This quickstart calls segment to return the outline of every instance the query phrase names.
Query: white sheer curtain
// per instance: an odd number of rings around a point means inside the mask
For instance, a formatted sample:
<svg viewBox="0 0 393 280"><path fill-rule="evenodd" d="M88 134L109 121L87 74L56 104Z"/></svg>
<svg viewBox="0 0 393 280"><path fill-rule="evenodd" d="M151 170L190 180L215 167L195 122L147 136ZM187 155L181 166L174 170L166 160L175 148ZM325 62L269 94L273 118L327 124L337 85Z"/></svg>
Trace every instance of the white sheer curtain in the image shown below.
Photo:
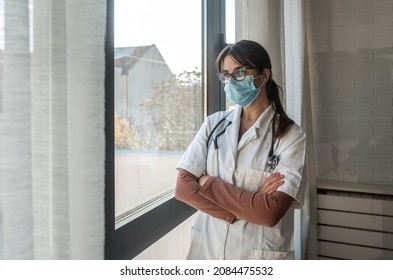
<svg viewBox="0 0 393 280"><path fill-rule="evenodd" d="M40 0L0 0L0 191L0 259L102 259L104 254L104 91L106 0L89 1L73 0L62 1Z"/></svg>
<svg viewBox="0 0 393 280"><path fill-rule="evenodd" d="M283 30L282 35L284 43L283 44L284 68L286 103L286 108L288 115L292 117L296 123L300 124L306 132L307 138L307 150L305 167L303 171L303 179L302 183L306 188L305 206L300 210L295 212L295 235L296 257L299 259L317 259L317 224L316 209L317 205L316 184L314 166L314 137L312 126L310 80L309 73L306 29L305 6L304 0L295 0L291 1L283 0L281 14L283 18Z"/></svg>
<svg viewBox="0 0 393 280"><path fill-rule="evenodd" d="M284 87L284 101L286 110L289 116L305 130L307 135L307 152L306 165L303 175L304 179L302 183L306 185L307 190L304 208L295 212L295 255L297 259L316 258L316 189L314 168L312 123L310 118L311 114L308 69L305 26L304 0L283 0L279 1L259 0L236 0L236 41L243 39L249 39L257 41L263 45L269 53L272 61L274 77L277 82Z"/></svg>

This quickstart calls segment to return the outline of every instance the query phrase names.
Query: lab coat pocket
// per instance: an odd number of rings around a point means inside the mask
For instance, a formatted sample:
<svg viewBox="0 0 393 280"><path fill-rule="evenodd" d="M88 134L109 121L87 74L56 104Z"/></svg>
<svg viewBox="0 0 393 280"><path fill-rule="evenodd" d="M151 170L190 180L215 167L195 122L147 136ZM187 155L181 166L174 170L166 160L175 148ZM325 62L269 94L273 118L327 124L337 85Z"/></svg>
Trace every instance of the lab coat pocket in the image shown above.
<svg viewBox="0 0 393 280"><path fill-rule="evenodd" d="M266 177L270 175L270 173L255 169L249 168L247 169L246 169L245 183L244 187L246 190L253 191L258 191Z"/></svg>
<svg viewBox="0 0 393 280"><path fill-rule="evenodd" d="M293 260L294 258L294 252L292 251L288 252L270 251L263 250L259 249L253 249L251 258L257 260Z"/></svg>
<svg viewBox="0 0 393 280"><path fill-rule="evenodd" d="M191 243L189 251L187 257L188 260L191 260L200 259L200 255L202 246L203 236L204 234L196 229L197 228L193 227L191 229Z"/></svg>

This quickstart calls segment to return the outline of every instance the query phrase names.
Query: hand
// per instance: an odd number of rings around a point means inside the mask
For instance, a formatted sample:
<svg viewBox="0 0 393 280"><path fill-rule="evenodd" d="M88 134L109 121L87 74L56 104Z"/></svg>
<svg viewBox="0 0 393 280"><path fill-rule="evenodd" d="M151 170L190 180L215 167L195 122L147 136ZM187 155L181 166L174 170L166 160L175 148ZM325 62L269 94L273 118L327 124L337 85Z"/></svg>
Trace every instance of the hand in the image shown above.
<svg viewBox="0 0 393 280"><path fill-rule="evenodd" d="M285 176L280 174L279 172L275 172L265 179L264 183L263 184L260 188L259 190L264 193L270 194L275 192L278 188L279 187L284 184L284 181L282 180Z"/></svg>
<svg viewBox="0 0 393 280"><path fill-rule="evenodd" d="M198 183L199 181L200 186L203 186L207 180L208 180L210 176L209 176L205 174L200 177Z"/></svg>

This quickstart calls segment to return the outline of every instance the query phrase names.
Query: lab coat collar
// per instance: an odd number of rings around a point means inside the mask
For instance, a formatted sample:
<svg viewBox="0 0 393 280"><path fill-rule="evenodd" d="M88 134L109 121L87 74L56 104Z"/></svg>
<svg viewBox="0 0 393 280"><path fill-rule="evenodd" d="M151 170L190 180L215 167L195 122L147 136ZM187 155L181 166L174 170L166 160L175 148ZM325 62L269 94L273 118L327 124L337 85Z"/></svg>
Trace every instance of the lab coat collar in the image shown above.
<svg viewBox="0 0 393 280"><path fill-rule="evenodd" d="M272 105L270 105L261 115L256 122L255 121L254 127L260 129L268 129L269 126L275 113L275 111Z"/></svg>
<svg viewBox="0 0 393 280"><path fill-rule="evenodd" d="M232 124L227 131L229 137L228 138L229 143L230 141L230 145L231 149L230 152L232 156L232 162L228 163L232 166L235 166L235 160L238 147L238 138L240 123L240 119L242 111L242 107L238 105L236 105L236 106L233 113L232 113L227 116L227 120L232 121Z"/></svg>
<svg viewBox="0 0 393 280"><path fill-rule="evenodd" d="M232 142L232 148L237 146L237 150L240 150L251 141L252 141L265 134L275 113L275 110L271 104L261 115L250 129L245 133L240 141L238 141L238 134L240 125L240 121L242 110L242 106L237 106L235 109L235 114L231 114L233 125L230 138Z"/></svg>
<svg viewBox="0 0 393 280"><path fill-rule="evenodd" d="M273 117L275 113L275 111L272 105L270 105L260 116L257 120L253 126L254 127L260 129L266 129L268 128ZM241 106L237 105L236 105L234 114L230 114L227 118L228 120L232 121L233 124L240 124L240 121L243 108Z"/></svg>

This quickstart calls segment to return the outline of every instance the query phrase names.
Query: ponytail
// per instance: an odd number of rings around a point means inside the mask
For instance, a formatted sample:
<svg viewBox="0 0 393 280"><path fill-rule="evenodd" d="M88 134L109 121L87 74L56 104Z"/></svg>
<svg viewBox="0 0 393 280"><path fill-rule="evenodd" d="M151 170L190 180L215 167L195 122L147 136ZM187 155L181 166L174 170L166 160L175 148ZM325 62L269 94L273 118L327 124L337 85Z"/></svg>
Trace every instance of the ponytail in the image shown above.
<svg viewBox="0 0 393 280"><path fill-rule="evenodd" d="M279 122L277 131L275 137L277 139L283 137L289 129L294 123L294 121L288 117L288 116L285 112L281 103L280 96L280 90L282 93L282 88L276 84L276 82L270 77L268 81L266 86L267 94L269 99L272 103L275 110L279 115Z"/></svg>

